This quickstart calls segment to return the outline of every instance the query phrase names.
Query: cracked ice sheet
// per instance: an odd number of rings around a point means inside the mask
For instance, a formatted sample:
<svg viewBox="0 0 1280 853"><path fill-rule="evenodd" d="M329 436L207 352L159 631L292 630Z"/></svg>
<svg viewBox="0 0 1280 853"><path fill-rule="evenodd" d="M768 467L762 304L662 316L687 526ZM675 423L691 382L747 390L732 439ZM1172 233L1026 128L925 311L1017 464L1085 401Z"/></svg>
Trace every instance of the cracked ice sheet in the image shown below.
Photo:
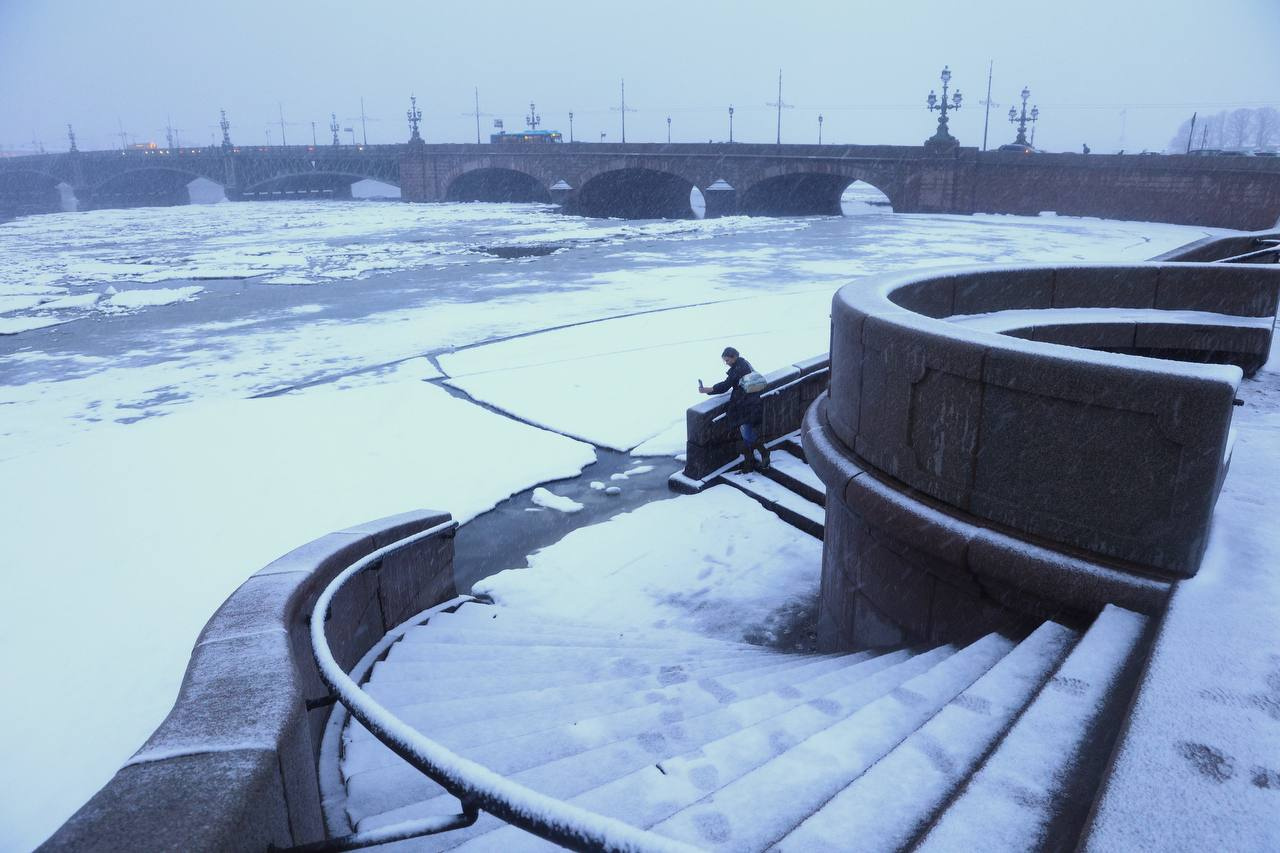
<svg viewBox="0 0 1280 853"><path fill-rule="evenodd" d="M650 503L608 521L575 530L560 541L529 556L527 569L508 569L474 584L473 593L491 595L498 606L513 608L525 616L639 628L674 628L739 642L748 634L766 634L787 624L796 609L807 607L816 599L823 543L798 531L731 486L717 486L696 495Z"/></svg>
<svg viewBox="0 0 1280 853"><path fill-rule="evenodd" d="M386 272L455 264L503 263L502 259L475 251L482 245L564 244L602 246L635 239L700 240L724 233L773 232L803 228L802 224L742 219L636 222L565 217L553 208L533 205L473 204L420 205L359 201L244 203L94 211L26 217L0 224L0 254L8 262L0 268L0 298L109 284L197 280L251 279L267 284L337 284Z"/></svg>
<svg viewBox="0 0 1280 853"><path fill-rule="evenodd" d="M21 484L0 496L0 566L9 567L0 601L0 653L7 679L22 686L22 701L0 702L0 729L7 733L6 774L23 782L0 796L0 848L30 849L97 790L160 723L176 697L193 641L212 612L250 574L291 549L334 530L418 507L448 510L462 522L538 482L575 475L596 459L592 447L502 418L421 381L394 381L350 390L320 389L273 398L196 403L179 413L130 425L103 425L70 446L49 448L0 463L0 483ZM57 629L50 629L49 609L36 604L57 601ZM84 697L93 697L93 714L84 713ZM476 459L485 459L485 475L477 476Z"/></svg>
<svg viewBox="0 0 1280 853"><path fill-rule="evenodd" d="M640 455L676 447L671 417L704 398L696 392L699 377L708 385L723 379L725 368L718 355L726 344L736 346L758 371L767 372L827 350L830 294L825 290L760 297L708 306L666 311L581 325L471 349L440 357L440 362L452 385L481 400L537 424L621 451L642 445Z"/></svg>

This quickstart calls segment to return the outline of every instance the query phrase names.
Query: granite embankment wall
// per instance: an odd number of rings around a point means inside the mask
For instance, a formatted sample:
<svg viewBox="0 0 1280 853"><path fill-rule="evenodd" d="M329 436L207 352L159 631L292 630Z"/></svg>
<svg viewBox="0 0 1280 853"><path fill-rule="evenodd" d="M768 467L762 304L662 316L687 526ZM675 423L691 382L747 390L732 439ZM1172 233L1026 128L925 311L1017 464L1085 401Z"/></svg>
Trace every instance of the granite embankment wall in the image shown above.
<svg viewBox="0 0 1280 853"><path fill-rule="evenodd" d="M342 570L376 549L437 526L441 532L383 560L380 569L363 572L340 590L326 616L326 633L338 663L348 670L389 630L415 614L455 596L453 576L453 526L449 513L421 510L374 521L323 536L279 558L249 578L216 612L198 637L177 701L167 718L123 768L39 849L51 851L192 850L265 850L316 841L326 837L316 765L322 734L333 706L315 665L308 628L312 606L325 586Z"/></svg>

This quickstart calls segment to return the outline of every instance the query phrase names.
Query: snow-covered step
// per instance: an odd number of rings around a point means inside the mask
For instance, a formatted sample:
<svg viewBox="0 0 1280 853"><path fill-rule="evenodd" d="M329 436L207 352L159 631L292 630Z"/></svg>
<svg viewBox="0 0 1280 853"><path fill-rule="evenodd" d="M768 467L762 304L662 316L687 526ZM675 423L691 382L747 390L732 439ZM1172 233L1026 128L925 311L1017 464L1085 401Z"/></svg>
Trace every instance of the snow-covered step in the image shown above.
<svg viewBox="0 0 1280 853"><path fill-rule="evenodd" d="M434 729L432 738L489 766L484 757L489 750L498 749L504 753L492 766L508 773L538 764L517 758L516 753L528 749L543 763L569 754L574 750L556 745L564 741L580 752L643 734L643 748L650 751L658 735L673 742L699 739L698 731L712 722L711 715L730 715L738 723L758 711L745 703L764 702L782 710L854 681L909 657L905 651L876 656L863 653L780 671L776 669L733 685L730 694L699 689L667 690L660 701L608 712L589 718L571 719L549 716L539 722L534 715L521 715ZM342 771L348 778L372 769L403 765L403 761L375 738L349 741L343 755Z"/></svg>
<svg viewBox="0 0 1280 853"><path fill-rule="evenodd" d="M877 657L863 653L832 662L763 677L758 683L740 684L734 699L730 695L692 694L685 703L677 699L579 721L520 737L483 741L468 740L443 732L436 739L487 767L550 794L568 797L674 755L685 753L857 682L910 656L903 652ZM440 794L441 790L400 760L361 772L357 768L370 759L350 749L342 767L348 784L348 810L354 818L363 819L379 810L400 806Z"/></svg>
<svg viewBox="0 0 1280 853"><path fill-rule="evenodd" d="M477 642L495 645L525 646L535 643L539 645L614 648L697 648L708 649L739 648L750 649L749 644L718 643L695 638L676 632L664 642L650 637L576 631L532 633L524 634L518 631L494 630L471 626L442 625L432 631L425 626L407 631L403 642L410 646L418 643L466 645Z"/></svg>
<svg viewBox="0 0 1280 853"><path fill-rule="evenodd" d="M1053 673L1076 641L1076 633L1048 621L896 748L797 827L777 845L777 850L799 853L848 850L850 839L856 839L861 850L903 850L928 824Z"/></svg>
<svg viewBox="0 0 1280 853"><path fill-rule="evenodd" d="M771 466L767 469L763 469L763 473L769 478L804 498L821 506L825 506L826 487L822 480L804 460L781 448L771 453Z"/></svg>
<svg viewBox="0 0 1280 853"><path fill-rule="evenodd" d="M794 492L757 470L751 473L728 472L720 476L723 481L749 495L792 525L816 538L822 539L825 522L825 511L822 506Z"/></svg>
<svg viewBox="0 0 1280 853"><path fill-rule="evenodd" d="M1126 700L1115 692L1127 686L1120 679L1140 645L1146 625L1146 617L1108 605L994 751L918 846L919 851L983 850L988 851L1024 851L1038 848L1049 835L1072 849L1081 825L1055 827L1053 823L1071 798L1075 809L1086 808L1098 778L1082 778L1075 772L1083 756L1100 771L1104 757L1092 739L1100 737L1109 743L1115 731L1098 731L1097 723L1109 704Z"/></svg>
<svg viewBox="0 0 1280 853"><path fill-rule="evenodd" d="M723 787L712 786L700 800L653 827L656 832L706 849L763 850L780 839L908 737L1009 653L1015 647L1013 641L993 633L979 640L895 690L797 743L777 744L776 757ZM759 808L763 792L777 792L766 809Z"/></svg>
<svg viewBox="0 0 1280 853"><path fill-rule="evenodd" d="M604 703L604 707L626 694L637 693L644 694L683 683L712 684L764 668L795 666L797 662L779 654L778 658L750 659L732 662L664 666L654 673L620 677L588 683L560 686L550 682L543 686L515 691L494 690L491 681L479 676L473 680L471 690L465 694L436 693L431 684L407 684L400 682L368 682L363 688L382 704L405 711L403 719L424 722L429 719L436 725L459 719L477 719L504 714L525 713L548 707L564 707L569 703L593 700Z"/></svg>
<svg viewBox="0 0 1280 853"><path fill-rule="evenodd" d="M520 713L485 719L472 719L450 725L436 725L431 728L433 738L459 748L478 743L492 743L550 731L566 725L577 726L582 720L591 719L595 728L607 728L621 738L628 731L665 724L722 708L729 702L741 701L774 690L802 695L794 686L812 683L836 673L840 678L851 667L874 656L868 653L838 656L786 655L775 653L776 665L754 667L739 674L678 684L638 697L642 701L635 705L620 695L618 704L602 708L599 703L567 703L539 712ZM380 752L391 764L401 760L361 729L352 728L344 758L344 772L350 774L363 769L359 752L351 746ZM894 655L880 655L876 667L895 662ZM416 716L412 711L397 707L395 711L405 717Z"/></svg>
<svg viewBox="0 0 1280 853"><path fill-rule="evenodd" d="M498 662L509 675L521 677L562 672L594 673L592 679L645 674L673 664L687 664L742 661L767 658L760 652L753 653L730 650L715 655L686 650L673 652L644 651L637 653L609 654L608 650L563 648L543 649L523 649L518 653L466 658L458 661L445 655L421 657L403 655L375 663L370 680L387 681L426 681L467 679L474 681L479 667L490 666ZM559 657L546 653L551 651L560 652Z"/></svg>
<svg viewBox="0 0 1280 853"><path fill-rule="evenodd" d="M801 704L788 711L676 757L657 761L625 776L573 797L570 801L585 808L620 819L639 827L649 827L741 778L815 734L822 732L953 656L954 649L944 646L905 660L866 677L853 684ZM501 827L459 848L474 851L544 849L546 843L513 827ZM784 788L759 792L754 805L757 813L766 802L768 810L774 808L778 799L791 793Z"/></svg>
<svg viewBox="0 0 1280 853"><path fill-rule="evenodd" d="M667 678L659 689L646 682L638 688L624 681L580 686L571 691L543 690L499 695L436 696L427 685L407 702L395 704L395 714L420 731L437 732L452 726L482 727L475 736L490 739L498 727L510 736L644 705L685 700L690 695L710 694L718 699L736 694L742 684L790 670L823 665L817 656L776 654L768 663L745 663L737 670L717 673L700 672L695 665ZM349 741L372 736L358 722L351 722L344 736Z"/></svg>
<svg viewBox="0 0 1280 853"><path fill-rule="evenodd" d="M480 630L508 638L510 642L528 641L547 636L562 638L585 638L659 646L678 645L714 648L729 646L756 648L745 642L715 639L701 634L668 628L622 628L607 624L553 622L522 616L512 609L493 605L473 604L460 608L457 612L433 616L429 622L410 631L406 636L407 641L428 641L441 630L476 631Z"/></svg>

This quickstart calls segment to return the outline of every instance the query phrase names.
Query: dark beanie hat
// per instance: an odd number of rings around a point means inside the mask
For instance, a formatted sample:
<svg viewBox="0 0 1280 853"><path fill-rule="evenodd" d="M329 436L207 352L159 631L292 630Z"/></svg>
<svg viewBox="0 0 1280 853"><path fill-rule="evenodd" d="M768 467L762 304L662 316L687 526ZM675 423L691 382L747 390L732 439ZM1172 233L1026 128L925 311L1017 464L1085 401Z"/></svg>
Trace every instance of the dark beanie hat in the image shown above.
<svg viewBox="0 0 1280 853"><path fill-rule="evenodd" d="M739 352L735 348L731 347L726 347L722 353L722 357L732 357L736 358L739 356Z"/></svg>

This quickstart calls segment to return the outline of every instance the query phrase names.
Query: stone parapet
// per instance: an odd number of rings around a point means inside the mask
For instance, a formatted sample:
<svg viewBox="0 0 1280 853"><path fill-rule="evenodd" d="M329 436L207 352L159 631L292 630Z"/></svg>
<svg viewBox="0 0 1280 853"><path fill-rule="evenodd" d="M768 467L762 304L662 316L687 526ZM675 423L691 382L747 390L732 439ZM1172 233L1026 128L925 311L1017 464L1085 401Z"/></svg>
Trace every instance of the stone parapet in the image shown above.
<svg viewBox="0 0 1280 853"><path fill-rule="evenodd" d="M1187 311L1239 317L1260 354L1269 349L1280 270L1260 265L1165 264L1161 265L956 270L882 276L842 288L833 301L829 425L839 440L884 475L978 518L1070 547L1177 576L1193 575L1204 547L1208 522L1226 461L1233 399L1241 373L1237 366L1175 362L1024 339L968 328L942 318L1015 310L1081 307L1081 303L1169 312ZM1148 331L1140 320L1130 325L1148 336L1153 350L1207 347L1206 361L1222 343L1207 330L1193 328L1175 341L1165 322ZM1057 333L1057 322L1047 321L1048 336ZM1131 328L1132 351L1142 351Z"/></svg>
<svg viewBox="0 0 1280 853"><path fill-rule="evenodd" d="M332 704L313 660L308 625L311 609L321 591L339 572L369 553L411 535L445 524L441 533L386 558L378 570L364 572L340 591L326 616L326 632L338 663L348 670L389 630L414 614L454 597L452 527L449 513L418 510L331 533L287 553L249 578L215 613L197 639L175 706L162 724L116 775L39 849L44 850L266 850L316 841L325 837L317 772L318 750Z"/></svg>
<svg viewBox="0 0 1280 853"><path fill-rule="evenodd" d="M1150 615L1162 611L1172 583L1129 564L1104 563L1080 551L1065 550L1053 543L1032 540L951 507L876 471L836 437L827 420L828 405L825 394L806 414L802 438L807 460L827 485L823 564L819 606L818 640L823 651L951 642L964 644L994 630L1020 636L1048 619L1082 629L1109 603Z"/></svg>
<svg viewBox="0 0 1280 853"><path fill-rule="evenodd" d="M764 416L763 440L772 441L796 430L806 410L827 387L829 361L826 355L819 355L767 373L768 388L762 393ZM736 429L730 427L725 416L728 396L720 395L701 402L689 408L686 413L687 437L685 469L678 476L680 483L700 481L734 460L741 453L741 439ZM677 481L673 479L673 487L678 487Z"/></svg>

